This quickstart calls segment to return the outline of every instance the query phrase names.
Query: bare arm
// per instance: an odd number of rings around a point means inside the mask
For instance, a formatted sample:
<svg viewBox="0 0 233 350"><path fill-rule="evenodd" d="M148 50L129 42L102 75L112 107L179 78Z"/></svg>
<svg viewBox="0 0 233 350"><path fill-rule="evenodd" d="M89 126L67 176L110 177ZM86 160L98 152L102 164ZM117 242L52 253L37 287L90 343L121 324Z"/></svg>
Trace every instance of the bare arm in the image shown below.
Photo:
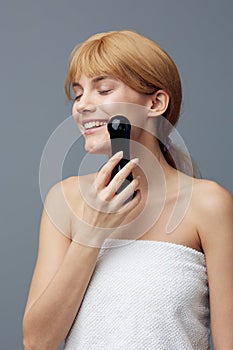
<svg viewBox="0 0 233 350"><path fill-rule="evenodd" d="M40 228L40 235L37 261L30 289L23 322L23 332L25 349L56 349L65 338L70 328L81 303L84 294L94 269L99 250L100 249L83 246L73 242L59 231L57 227L52 223L45 209L43 209ZM57 199L57 191L60 191L58 184L50 192L45 200L53 202ZM66 222L68 234L68 221L67 224Z"/></svg>
<svg viewBox="0 0 233 350"><path fill-rule="evenodd" d="M31 350L44 349L55 350L66 337L80 306L87 287L94 270L100 248L86 246L73 242L67 237L69 233L69 215L67 211L67 205L61 199L61 188L60 183L52 188L46 198L45 205L52 209L57 207L53 214L53 219L57 218L63 234L50 219L44 208L42 215L40 229L40 235L37 261L31 284L23 322L23 337L25 350ZM92 187L88 189L90 193L91 202L96 209L85 206L85 219L90 225L90 231L84 232L95 236L101 232L101 227L116 227L120 221L139 203L140 194L136 195L128 204L124 204L125 199L123 194L115 197L115 192L120 180L126 177L136 165L131 163L124 167L109 185L108 182L112 170L120 158L109 160L99 173ZM135 180L124 190L126 196L133 194L139 182ZM109 214L109 209L117 214L115 215ZM104 208L105 212L100 211Z"/></svg>
<svg viewBox="0 0 233 350"><path fill-rule="evenodd" d="M210 310L212 334L214 350L229 350L233 349L233 199L232 194L216 183L209 181L199 201L199 216L202 218L199 221L199 232L206 258L207 269L209 285L210 301Z"/></svg>

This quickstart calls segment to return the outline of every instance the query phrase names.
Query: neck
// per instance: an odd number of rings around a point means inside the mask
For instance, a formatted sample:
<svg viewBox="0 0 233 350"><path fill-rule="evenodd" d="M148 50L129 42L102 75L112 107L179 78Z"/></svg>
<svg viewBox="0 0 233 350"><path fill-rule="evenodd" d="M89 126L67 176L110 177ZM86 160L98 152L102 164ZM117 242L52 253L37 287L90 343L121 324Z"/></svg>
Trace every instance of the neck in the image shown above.
<svg viewBox="0 0 233 350"><path fill-rule="evenodd" d="M145 195L149 189L155 191L155 193L163 195L164 193L164 188L166 188L174 183L174 179L177 179L177 171L172 167L168 164L161 151L158 141L155 136L148 132L144 130L137 141L131 140L130 145L131 149L130 153L131 155L131 159L136 157L139 158L139 165L133 171L133 177L140 176L140 188L141 192Z"/></svg>

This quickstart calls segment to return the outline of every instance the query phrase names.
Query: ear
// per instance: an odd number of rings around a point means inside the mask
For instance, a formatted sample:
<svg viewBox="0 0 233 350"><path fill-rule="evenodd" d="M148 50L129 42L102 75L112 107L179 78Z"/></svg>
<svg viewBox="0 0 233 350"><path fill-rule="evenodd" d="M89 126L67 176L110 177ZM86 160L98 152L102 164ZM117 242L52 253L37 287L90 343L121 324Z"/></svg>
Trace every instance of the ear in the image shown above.
<svg viewBox="0 0 233 350"><path fill-rule="evenodd" d="M149 117L160 116L164 114L164 113L167 109L169 102L170 99L168 93L163 90L157 90L152 96L151 105L148 114Z"/></svg>

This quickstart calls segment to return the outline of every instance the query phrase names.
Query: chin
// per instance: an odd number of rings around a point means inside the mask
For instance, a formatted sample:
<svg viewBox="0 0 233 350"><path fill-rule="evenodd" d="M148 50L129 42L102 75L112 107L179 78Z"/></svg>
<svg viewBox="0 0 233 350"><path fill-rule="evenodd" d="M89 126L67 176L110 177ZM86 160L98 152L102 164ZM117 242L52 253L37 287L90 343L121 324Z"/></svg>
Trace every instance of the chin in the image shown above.
<svg viewBox="0 0 233 350"><path fill-rule="evenodd" d="M94 154L98 154L111 155L111 143L108 139L107 141L96 143L98 142L90 142L86 141L85 144L85 150L87 153Z"/></svg>

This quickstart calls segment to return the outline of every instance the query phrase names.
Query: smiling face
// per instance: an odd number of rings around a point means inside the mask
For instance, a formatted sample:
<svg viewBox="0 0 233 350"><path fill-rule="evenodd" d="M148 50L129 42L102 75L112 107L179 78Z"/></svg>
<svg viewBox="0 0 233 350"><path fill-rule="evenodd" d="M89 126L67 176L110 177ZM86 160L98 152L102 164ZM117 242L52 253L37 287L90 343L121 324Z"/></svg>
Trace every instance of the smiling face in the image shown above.
<svg viewBox="0 0 233 350"><path fill-rule="evenodd" d="M119 103L124 103L121 106L132 104L136 106L141 106L145 107L145 110L153 108L153 99L154 95L150 94L139 93L128 86L123 82L115 77L103 75L92 77L81 75L78 81L73 82L73 88L75 95L72 113L82 132L85 138L85 148L87 152L96 153L110 153L109 134L107 130L107 123L112 114L114 116L114 107ZM127 115L133 125L137 125L136 121L131 116ZM132 128L132 138L137 138L137 136L134 128ZM146 118L142 121L142 125L146 121Z"/></svg>
<svg viewBox="0 0 233 350"><path fill-rule="evenodd" d="M68 70L65 82L65 91L69 100L72 100L73 91L75 91L77 98L74 104L73 115L82 114L77 111L83 111L82 116L82 120L89 119L85 126L90 130L85 132L86 144L86 150L89 152L94 152L95 147L99 146L101 132L108 129L103 126L107 119L105 113L94 113L93 106L100 106L122 102L139 106L149 106L151 102L150 96L162 90L157 101L154 98L153 117L156 106L158 106L158 115L162 115L171 125L175 126L178 120L182 95L180 78L176 67L174 63L167 53L157 44L151 40L141 35L131 31L124 30L96 34L76 46L72 51L69 58ZM171 129L165 125L159 127L159 134L165 140ZM108 139L108 133L106 132L102 140ZM161 97L166 96L161 106ZM80 129L84 132L84 126L81 124ZM89 136L93 138L91 144ZM155 127L151 125L150 131ZM99 140L97 140L97 131L99 136ZM94 126L98 127L94 132Z"/></svg>

